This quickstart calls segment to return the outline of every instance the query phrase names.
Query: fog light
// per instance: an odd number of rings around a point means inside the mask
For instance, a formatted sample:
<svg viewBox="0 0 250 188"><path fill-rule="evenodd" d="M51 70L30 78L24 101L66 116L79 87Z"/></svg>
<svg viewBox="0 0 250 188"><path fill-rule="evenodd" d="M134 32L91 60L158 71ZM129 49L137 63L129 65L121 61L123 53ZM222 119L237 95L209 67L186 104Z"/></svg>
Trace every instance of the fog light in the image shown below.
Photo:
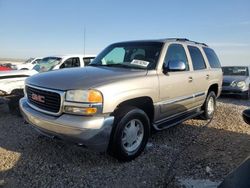
<svg viewBox="0 0 250 188"><path fill-rule="evenodd" d="M75 114L80 115L92 115L96 113L97 112L97 108L89 107L83 108L85 107L77 107L69 106L65 106L64 109L65 113Z"/></svg>

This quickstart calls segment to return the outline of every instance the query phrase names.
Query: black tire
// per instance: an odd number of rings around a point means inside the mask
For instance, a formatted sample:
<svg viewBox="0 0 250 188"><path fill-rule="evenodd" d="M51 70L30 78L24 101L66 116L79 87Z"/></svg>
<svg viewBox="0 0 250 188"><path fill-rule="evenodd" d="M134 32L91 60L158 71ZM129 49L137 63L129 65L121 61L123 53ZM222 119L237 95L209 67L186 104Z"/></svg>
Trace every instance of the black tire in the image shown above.
<svg viewBox="0 0 250 188"><path fill-rule="evenodd" d="M130 161L132 160L141 154L145 147L147 143L148 139L150 135L150 122L148 117L144 111L135 107L130 106L126 106L119 109L114 114L115 118L114 123L114 127L112 132L108 152L109 150L109 153L120 161ZM131 152L129 152L125 150L123 145L122 144L122 138L125 127L130 121L135 119L138 120L142 123L144 130L144 132L142 140L140 144L137 149Z"/></svg>
<svg viewBox="0 0 250 188"><path fill-rule="evenodd" d="M202 109L204 112L202 113L201 118L205 120L209 120L213 118L215 112L216 106L216 96L214 92L212 91L210 91L207 96L205 101L202 107ZM213 113L209 112L208 105L209 101L212 97L213 98L214 108L213 112L211 112Z"/></svg>
<svg viewBox="0 0 250 188"><path fill-rule="evenodd" d="M8 105L10 113L13 115L16 115L21 116L21 114L19 106L19 101L24 95L23 90L12 90L14 91L10 94L12 95L9 99Z"/></svg>

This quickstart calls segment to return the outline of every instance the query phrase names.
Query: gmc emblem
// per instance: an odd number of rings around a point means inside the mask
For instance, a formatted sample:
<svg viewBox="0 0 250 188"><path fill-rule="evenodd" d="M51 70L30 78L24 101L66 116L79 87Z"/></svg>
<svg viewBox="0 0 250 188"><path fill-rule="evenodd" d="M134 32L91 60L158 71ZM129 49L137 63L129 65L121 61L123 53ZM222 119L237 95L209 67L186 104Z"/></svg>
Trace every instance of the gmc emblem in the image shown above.
<svg viewBox="0 0 250 188"><path fill-rule="evenodd" d="M35 101L42 103L45 103L45 97L40 95L38 95L34 93L33 92L31 98Z"/></svg>

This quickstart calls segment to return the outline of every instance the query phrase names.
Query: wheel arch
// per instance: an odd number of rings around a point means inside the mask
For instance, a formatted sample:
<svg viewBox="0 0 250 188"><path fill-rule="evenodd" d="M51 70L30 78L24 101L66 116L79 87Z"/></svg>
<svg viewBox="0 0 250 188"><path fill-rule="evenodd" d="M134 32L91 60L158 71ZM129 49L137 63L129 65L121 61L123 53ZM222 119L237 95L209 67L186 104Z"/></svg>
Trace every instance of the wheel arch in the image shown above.
<svg viewBox="0 0 250 188"><path fill-rule="evenodd" d="M147 96L142 96L144 97L139 97L131 99L126 100L117 105L113 113L111 114L115 114L120 108L127 106L131 106L136 107L144 111L147 115L149 119L151 124L153 124L152 123L154 119L154 107L152 98Z"/></svg>

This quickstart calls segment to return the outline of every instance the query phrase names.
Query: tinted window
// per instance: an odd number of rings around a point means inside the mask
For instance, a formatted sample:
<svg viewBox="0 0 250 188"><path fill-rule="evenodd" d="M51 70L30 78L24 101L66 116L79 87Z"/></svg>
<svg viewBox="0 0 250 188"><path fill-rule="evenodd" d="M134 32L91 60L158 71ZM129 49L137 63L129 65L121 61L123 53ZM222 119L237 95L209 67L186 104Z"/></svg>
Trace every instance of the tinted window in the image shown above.
<svg viewBox="0 0 250 188"><path fill-rule="evenodd" d="M205 61L204 60L200 50L199 49L199 48L192 46L188 46L188 50L189 50L192 61L194 71L195 70L199 70L206 69Z"/></svg>
<svg viewBox="0 0 250 188"><path fill-rule="evenodd" d="M91 57L89 58L83 58L84 64L86 66L92 62L94 58L95 57Z"/></svg>
<svg viewBox="0 0 250 188"><path fill-rule="evenodd" d="M80 67L80 60L77 56L76 58L73 58L72 68L73 67Z"/></svg>
<svg viewBox="0 0 250 188"><path fill-rule="evenodd" d="M62 64L60 68L64 68L79 67L80 65L80 59L78 58L70 58L68 59Z"/></svg>
<svg viewBox="0 0 250 188"><path fill-rule="evenodd" d="M231 67L222 67L223 75L238 76L248 76L249 74L248 68L247 67L239 66L233 66Z"/></svg>
<svg viewBox="0 0 250 188"><path fill-rule="evenodd" d="M211 48L206 48L204 47L203 49L206 55L209 62L211 68L219 68L221 67L220 62L217 56L214 51L215 50L209 49Z"/></svg>
<svg viewBox="0 0 250 188"><path fill-rule="evenodd" d="M168 48L166 56L164 62L164 64L168 64L171 61L181 61L185 63L186 65L186 70L189 70L189 68L186 54L184 49L182 45L178 44L171 44Z"/></svg>

